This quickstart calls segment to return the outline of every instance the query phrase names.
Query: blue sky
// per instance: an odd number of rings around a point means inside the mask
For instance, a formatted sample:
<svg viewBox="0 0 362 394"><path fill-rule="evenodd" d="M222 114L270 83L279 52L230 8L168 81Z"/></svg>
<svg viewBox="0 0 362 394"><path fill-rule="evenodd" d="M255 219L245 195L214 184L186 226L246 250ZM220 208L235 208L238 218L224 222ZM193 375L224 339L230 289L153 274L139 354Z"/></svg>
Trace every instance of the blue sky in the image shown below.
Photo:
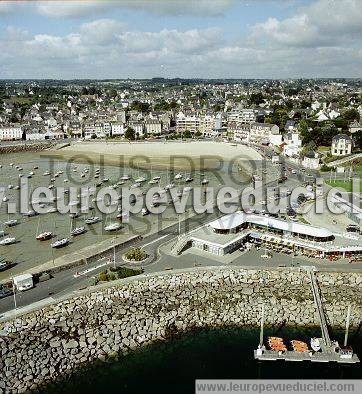
<svg viewBox="0 0 362 394"><path fill-rule="evenodd" d="M18 2L2 1L0 5L0 78L146 78L160 75L170 77L252 78L341 77L361 77L362 61L362 0L143 0L120 0L116 1L43 1Z"/></svg>

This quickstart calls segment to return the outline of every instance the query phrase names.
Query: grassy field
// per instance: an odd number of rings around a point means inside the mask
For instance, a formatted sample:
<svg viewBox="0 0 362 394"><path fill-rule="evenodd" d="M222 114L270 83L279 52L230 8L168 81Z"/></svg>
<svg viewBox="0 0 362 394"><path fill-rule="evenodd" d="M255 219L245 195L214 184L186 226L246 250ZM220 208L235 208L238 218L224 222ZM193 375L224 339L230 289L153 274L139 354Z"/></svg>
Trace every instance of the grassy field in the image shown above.
<svg viewBox="0 0 362 394"><path fill-rule="evenodd" d="M341 180L338 180L334 181L330 181L332 182L327 181L326 183L332 187L337 188L342 188L346 190L347 192L351 192L352 190L352 182L347 180L348 181ZM360 182L360 193L362 193L362 182Z"/></svg>
<svg viewBox="0 0 362 394"><path fill-rule="evenodd" d="M19 96L21 97L13 96L9 99L5 99L4 102L14 104L29 104L31 102L32 98L30 97L25 97Z"/></svg>

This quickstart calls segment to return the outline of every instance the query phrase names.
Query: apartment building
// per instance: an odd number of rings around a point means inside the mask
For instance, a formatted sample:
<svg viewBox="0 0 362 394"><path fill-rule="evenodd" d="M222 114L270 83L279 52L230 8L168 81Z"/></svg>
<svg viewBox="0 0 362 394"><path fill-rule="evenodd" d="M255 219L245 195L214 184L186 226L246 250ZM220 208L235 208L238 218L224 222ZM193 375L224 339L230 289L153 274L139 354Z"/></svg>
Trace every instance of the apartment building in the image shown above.
<svg viewBox="0 0 362 394"><path fill-rule="evenodd" d="M23 134L21 126L13 125L9 126L0 126L0 141L6 141L21 140L22 138L22 134Z"/></svg>

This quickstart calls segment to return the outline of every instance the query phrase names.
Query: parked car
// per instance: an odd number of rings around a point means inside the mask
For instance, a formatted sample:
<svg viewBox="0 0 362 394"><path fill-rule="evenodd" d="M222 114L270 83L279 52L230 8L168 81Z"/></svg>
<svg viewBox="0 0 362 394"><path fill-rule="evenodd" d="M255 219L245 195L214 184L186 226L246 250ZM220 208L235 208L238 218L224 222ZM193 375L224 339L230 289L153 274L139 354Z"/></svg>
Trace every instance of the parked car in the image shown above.
<svg viewBox="0 0 362 394"><path fill-rule="evenodd" d="M4 298L12 294L12 290L9 289L5 287L1 287L0 290L0 299Z"/></svg>

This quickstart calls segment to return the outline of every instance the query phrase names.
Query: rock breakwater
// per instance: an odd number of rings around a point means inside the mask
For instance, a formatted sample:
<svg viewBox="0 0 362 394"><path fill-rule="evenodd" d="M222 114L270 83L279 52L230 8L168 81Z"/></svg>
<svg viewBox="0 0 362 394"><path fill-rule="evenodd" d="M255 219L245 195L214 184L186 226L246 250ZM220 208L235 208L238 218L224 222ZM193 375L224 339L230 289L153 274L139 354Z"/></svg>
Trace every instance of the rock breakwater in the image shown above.
<svg viewBox="0 0 362 394"><path fill-rule="evenodd" d="M209 267L155 274L129 278L83 291L74 296L52 303L41 309L22 314L0 324L1 335L0 340L0 391L21 393L62 377L85 364L110 358L155 341L167 339L175 333L186 331L198 327L214 327L256 325L260 322L261 304L265 305L267 325L275 325L284 322L290 326L319 324L307 273L297 269L273 269L267 270L220 267ZM343 327L347 306L352 305L351 326L357 328L361 319L362 298L361 294L362 274L353 273L319 272L317 276L329 324L336 327Z"/></svg>

